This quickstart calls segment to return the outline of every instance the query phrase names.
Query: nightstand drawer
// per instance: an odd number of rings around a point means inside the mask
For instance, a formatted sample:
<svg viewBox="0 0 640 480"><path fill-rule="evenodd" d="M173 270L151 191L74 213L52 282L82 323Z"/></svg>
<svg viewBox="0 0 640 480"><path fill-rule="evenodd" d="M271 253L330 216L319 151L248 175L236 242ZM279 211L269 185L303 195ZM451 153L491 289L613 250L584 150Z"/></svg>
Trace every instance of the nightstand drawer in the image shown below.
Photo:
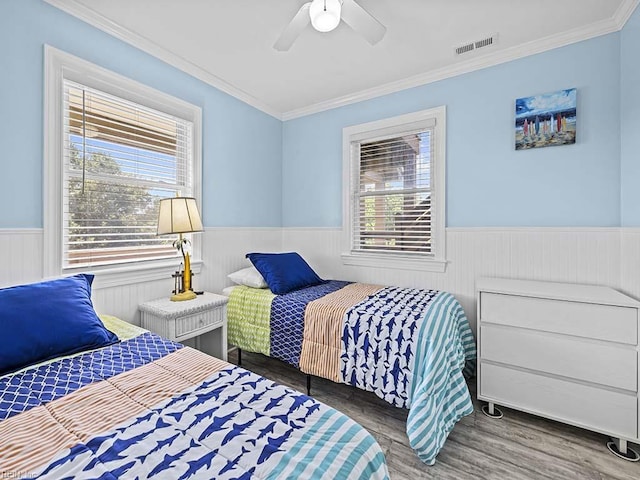
<svg viewBox="0 0 640 480"><path fill-rule="evenodd" d="M188 336L192 336L203 330L207 330L223 323L225 318L224 311L226 307L223 307L212 310L193 314L176 318L175 325L175 336L177 340Z"/></svg>

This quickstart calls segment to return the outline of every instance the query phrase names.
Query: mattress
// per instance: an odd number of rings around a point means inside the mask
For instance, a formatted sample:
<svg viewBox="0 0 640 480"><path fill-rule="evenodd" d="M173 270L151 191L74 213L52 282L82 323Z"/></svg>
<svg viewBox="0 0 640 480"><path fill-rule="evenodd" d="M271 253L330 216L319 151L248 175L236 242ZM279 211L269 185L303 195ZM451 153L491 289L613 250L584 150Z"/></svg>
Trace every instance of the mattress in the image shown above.
<svg viewBox="0 0 640 480"><path fill-rule="evenodd" d="M384 455L372 436L346 416L304 395L245 370L111 317L103 317L104 324L120 337L120 342L103 348L39 364L0 378L0 477L58 478L214 478L218 479L321 478L388 478Z"/></svg>
<svg viewBox="0 0 640 480"><path fill-rule="evenodd" d="M411 443L419 457L427 464L433 464L448 435L458 420L474 410L463 372L471 373L475 367L476 351L474 338L465 314L457 300L450 293L433 290L392 287L340 281L327 281L319 285L305 288L283 295L275 295L268 290L237 286L231 291L228 306L228 324L229 342L242 349L260 353L285 361L306 373L355 386L374 393L392 405L410 410L407 431Z"/></svg>
<svg viewBox="0 0 640 480"><path fill-rule="evenodd" d="M234 285L230 286L223 288L222 293L224 295L228 297L230 296L232 291L237 287L237 285Z"/></svg>

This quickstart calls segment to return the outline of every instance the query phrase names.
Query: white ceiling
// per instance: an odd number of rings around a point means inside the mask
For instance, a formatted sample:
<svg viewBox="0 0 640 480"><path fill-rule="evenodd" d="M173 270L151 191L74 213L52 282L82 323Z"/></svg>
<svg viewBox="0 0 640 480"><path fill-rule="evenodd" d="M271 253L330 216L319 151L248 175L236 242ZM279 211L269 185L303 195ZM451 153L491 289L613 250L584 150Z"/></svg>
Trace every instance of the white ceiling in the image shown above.
<svg viewBox="0 0 640 480"><path fill-rule="evenodd" d="M279 118L289 118L349 101L430 81L619 29L636 6L638 0L360 0L360 4L387 27L386 37L373 47L343 22L334 32L320 34L309 26L288 52L277 52L271 46L305 0L46 0L158 56ZM458 57L453 53L454 47L498 32L498 45Z"/></svg>

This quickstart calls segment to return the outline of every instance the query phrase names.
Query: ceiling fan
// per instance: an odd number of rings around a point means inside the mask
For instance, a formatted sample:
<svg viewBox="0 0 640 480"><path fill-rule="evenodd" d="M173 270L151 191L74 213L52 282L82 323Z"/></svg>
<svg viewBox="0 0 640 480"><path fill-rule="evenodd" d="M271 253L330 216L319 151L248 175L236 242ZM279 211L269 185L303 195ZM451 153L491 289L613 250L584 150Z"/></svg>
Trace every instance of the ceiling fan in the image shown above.
<svg viewBox="0 0 640 480"><path fill-rule="evenodd" d="M310 23L318 32L329 32L336 28L342 20L354 30L364 36L367 41L373 45L380 41L385 35L386 27L353 0L312 0L302 6L292 20L284 30L273 47L279 51L287 51L302 32Z"/></svg>

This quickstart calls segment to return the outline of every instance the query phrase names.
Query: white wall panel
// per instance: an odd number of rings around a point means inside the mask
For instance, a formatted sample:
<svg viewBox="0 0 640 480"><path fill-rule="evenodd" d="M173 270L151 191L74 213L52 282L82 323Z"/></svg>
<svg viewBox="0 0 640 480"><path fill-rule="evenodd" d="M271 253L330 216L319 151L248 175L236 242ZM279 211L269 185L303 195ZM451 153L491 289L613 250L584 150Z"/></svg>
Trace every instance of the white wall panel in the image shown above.
<svg viewBox="0 0 640 480"><path fill-rule="evenodd" d="M450 262L445 273L440 273L343 265L340 256L342 252L342 233L340 229L318 228L208 228L203 234L203 269L194 279L194 289L218 292L231 283L225 275L250 264L244 257L249 251L299 251L322 277L394 285L441 289L452 292L461 302L475 330L475 278L482 276L492 276L605 285L617 288L636 298L640 298L640 229L596 228L447 228L447 257ZM0 231L0 287L42 280L42 229L13 229ZM172 278L129 285L95 289L93 298L97 311L113 314L139 324L137 306L141 302L169 294L173 285Z"/></svg>
<svg viewBox="0 0 640 480"><path fill-rule="evenodd" d="M206 290L219 293L224 287L234 284L225 277L232 272L251 265L245 256L248 252L281 252L282 240L282 230L278 228L206 228L203 244L203 255L204 265L200 276L195 276L194 285L196 290Z"/></svg>
<svg viewBox="0 0 640 480"><path fill-rule="evenodd" d="M43 240L42 229L0 229L0 287L42 280L43 251L42 244Z"/></svg>
<svg viewBox="0 0 640 480"><path fill-rule="evenodd" d="M200 274L194 276L194 289L218 292L231 283L226 277L228 273L249 264L244 255L251 251L280 251L282 235L281 229L226 228L208 229L203 233L203 255L204 265ZM43 229L13 229L0 231L0 287L39 281L43 279ZM164 279L113 287L94 288L92 298L96 311L114 315L136 324L140 322L138 306L141 302L169 295L173 287L173 279L168 277Z"/></svg>
<svg viewBox="0 0 640 480"><path fill-rule="evenodd" d="M168 278L165 280L158 280L126 285L118 287L94 288L92 294L92 298L95 310L99 313L103 313L113 315L140 326L140 315L138 311L138 305L145 301L165 296L170 296L173 285L173 278Z"/></svg>
<svg viewBox="0 0 640 480"><path fill-rule="evenodd" d="M621 230L620 254L621 260L621 290L625 293L637 299L640 299L640 228L626 228Z"/></svg>
<svg viewBox="0 0 640 480"><path fill-rule="evenodd" d="M409 270L374 268L343 265L340 258L342 251L342 233L340 229L318 229L288 228L283 230L283 250L297 250L326 278L335 278L393 285L440 289L453 293L462 304L475 331L476 304L475 299L475 279L482 276L529 279L605 285L621 289L620 228L447 228L447 258L449 262L445 273L424 272ZM640 263L640 246L635 251ZM640 230L638 240L635 244L640 244ZM640 271L637 264L635 272Z"/></svg>

